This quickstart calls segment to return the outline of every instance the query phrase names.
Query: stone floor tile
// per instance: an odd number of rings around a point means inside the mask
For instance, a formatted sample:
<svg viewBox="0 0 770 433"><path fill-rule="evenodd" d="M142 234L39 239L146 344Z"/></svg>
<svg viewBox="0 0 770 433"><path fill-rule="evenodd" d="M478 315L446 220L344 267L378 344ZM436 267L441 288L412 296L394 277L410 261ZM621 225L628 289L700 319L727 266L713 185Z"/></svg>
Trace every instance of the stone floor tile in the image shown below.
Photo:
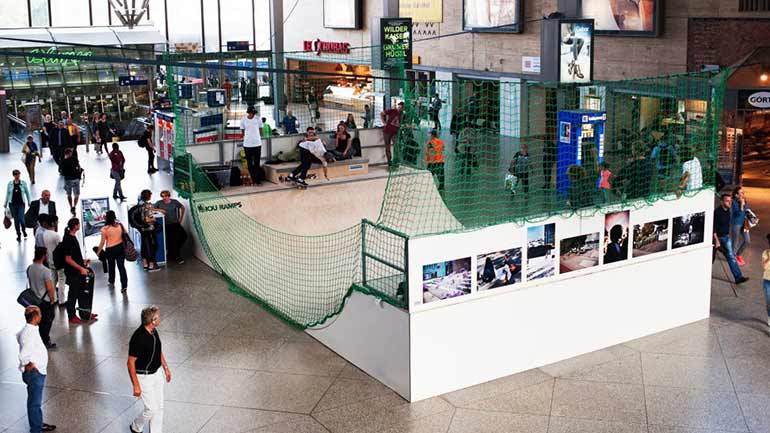
<svg viewBox="0 0 770 433"><path fill-rule="evenodd" d="M454 410L453 410L434 415L428 416L411 421L400 423L400 425L385 428L381 433L447 433L453 418Z"/></svg>
<svg viewBox="0 0 770 433"><path fill-rule="evenodd" d="M725 358L754 357L763 357L770 360L770 339L766 327L751 323L747 325L735 323L731 325L718 328L716 331Z"/></svg>
<svg viewBox="0 0 770 433"><path fill-rule="evenodd" d="M125 342L129 341L134 329L126 327L112 326L97 321L87 325L71 325L69 334L57 340L57 351L79 352L90 353L103 356L115 356L128 355L124 350Z"/></svg>
<svg viewBox="0 0 770 433"><path fill-rule="evenodd" d="M49 362L47 368L46 386L66 388L64 387L76 387L77 384L84 382L84 378L89 377L98 364L106 359L105 357L88 353L66 352L57 350L53 350L49 352ZM12 368L4 372L0 376L0 380L13 383L24 384L18 369Z"/></svg>
<svg viewBox="0 0 770 433"><path fill-rule="evenodd" d="M705 357L642 353L642 365L644 376L644 381L646 385L707 389L731 391L733 387L724 359L720 357Z"/></svg>
<svg viewBox="0 0 770 433"><path fill-rule="evenodd" d="M738 399L746 421L751 432L770 432L770 395L764 394L748 394L738 392Z"/></svg>
<svg viewBox="0 0 770 433"><path fill-rule="evenodd" d="M623 345L642 352L653 353L665 353L699 355L707 355L713 350L710 343L713 330L707 320L703 320L661 332L624 343ZM704 348L708 353L704 354Z"/></svg>
<svg viewBox="0 0 770 433"><path fill-rule="evenodd" d="M307 342L315 340L303 332L293 328L283 322L259 306L243 298L243 302L239 302L239 304L249 305L250 310L245 312L238 313L219 334L223 336L239 336L250 337L268 340L290 340Z"/></svg>
<svg viewBox="0 0 770 433"><path fill-rule="evenodd" d="M330 388L329 388L313 410L314 413L354 403L395 393L384 385L373 379L363 379L365 380L353 379L337 378Z"/></svg>
<svg viewBox="0 0 770 433"><path fill-rule="evenodd" d="M262 427L255 430L250 430L249 433L328 433L328 430L322 425L310 417L307 417L299 420L283 422L278 423Z"/></svg>
<svg viewBox="0 0 770 433"><path fill-rule="evenodd" d="M101 307L103 308L99 313L99 323L114 326L128 327L134 329L138 328L141 324L141 310L153 304L132 303L124 301L120 301ZM157 305L161 310L162 318L169 316L178 307L175 305Z"/></svg>
<svg viewBox="0 0 770 433"><path fill-rule="evenodd" d="M214 414L218 410L218 406L211 406L169 401L164 403L163 429L164 433L181 433L198 432ZM127 433L128 427L136 416L141 413L143 406L141 400L137 400L134 405L125 411L100 433ZM151 432L149 425L145 425L145 431Z"/></svg>
<svg viewBox="0 0 770 433"><path fill-rule="evenodd" d="M734 391L729 392L648 386L645 390L649 424L718 430L726 430L740 432L748 431Z"/></svg>
<svg viewBox="0 0 770 433"><path fill-rule="evenodd" d="M165 330L195 334L203 334L216 335L224 329L228 322L227 318L232 316L232 313L226 310L217 310L209 308L199 307L187 307L183 306L176 309L171 315L162 317L161 330Z"/></svg>
<svg viewBox="0 0 770 433"><path fill-rule="evenodd" d="M457 406L471 402L486 399L543 382L550 382L553 377L537 369L515 374L470 387L443 395L442 397L454 405Z"/></svg>
<svg viewBox="0 0 770 433"><path fill-rule="evenodd" d="M295 422L304 420L309 417L305 415L278 412L274 412L252 409L247 409L231 407L220 407L202 428L199 433L243 433L252 432L259 428L281 423Z"/></svg>
<svg viewBox="0 0 770 433"><path fill-rule="evenodd" d="M43 405L43 410L45 422L57 426L56 433L95 433L100 432L136 402L136 398L69 390L66 390L56 394ZM23 428L28 422L26 416L11 427L18 428ZM78 422L73 422L74 418Z"/></svg>
<svg viewBox="0 0 770 433"><path fill-rule="evenodd" d="M465 409L457 409L450 426L448 433L509 433L513 432L520 433L546 433L548 430L548 417L544 416L514 414L498 412L488 412Z"/></svg>
<svg viewBox="0 0 770 433"><path fill-rule="evenodd" d="M498 411L522 414L541 415L550 416L551 408L552 395L554 387L554 380L541 383L483 400L461 404L460 407L485 411Z"/></svg>
<svg viewBox="0 0 770 433"><path fill-rule="evenodd" d="M697 428L696 429L686 428L672 426L652 425L648 425L648 433L734 433L723 430L709 430Z"/></svg>
<svg viewBox="0 0 770 433"><path fill-rule="evenodd" d="M648 433L646 424L639 423L614 422L558 417L555 416L550 418L548 433Z"/></svg>
<svg viewBox="0 0 770 433"><path fill-rule="evenodd" d="M567 376L575 372L610 362L626 356L634 355L636 351L628 347L620 345L592 352L542 367L539 369L554 377L562 377Z"/></svg>
<svg viewBox="0 0 770 433"><path fill-rule="evenodd" d="M339 376L340 378L355 379L363 380L367 379L371 379L372 377L352 364L347 362L345 366Z"/></svg>
<svg viewBox="0 0 770 433"><path fill-rule="evenodd" d="M313 417L334 433L375 433L390 428L405 428L426 417L442 414L451 415L453 407L442 398L433 398L410 404L395 394L385 396L314 413Z"/></svg>
<svg viewBox="0 0 770 433"><path fill-rule="evenodd" d="M740 392L764 394L770 395L770 364L768 359L757 357L752 357L748 358L731 358L726 360L736 391Z"/></svg>
<svg viewBox="0 0 770 433"><path fill-rule="evenodd" d="M255 372L250 370L242 370L207 367L190 367L180 366L172 370L172 381L165 387L165 399L199 404L224 405L231 399L230 394L241 387L243 383L253 376Z"/></svg>
<svg viewBox="0 0 770 433"><path fill-rule="evenodd" d="M26 398L27 396L26 385L22 384L0 382L0 412L0 425L9 428L13 426L21 419L26 417ZM61 391L60 389L46 387L43 396L44 402L49 400Z"/></svg>
<svg viewBox="0 0 770 433"><path fill-rule="evenodd" d="M300 374L308 374L337 377L346 364L346 361L338 355L318 342L299 342L291 341L282 345L271 359L267 365L269 371Z"/></svg>
<svg viewBox="0 0 770 433"><path fill-rule="evenodd" d="M591 382L562 379L557 379L553 393L552 416L636 423L646 423L644 395L644 388L639 385Z"/></svg>
<svg viewBox="0 0 770 433"><path fill-rule="evenodd" d="M575 371L563 377L565 378L588 381L618 383L641 384L643 383L641 356L640 352L582 370Z"/></svg>
<svg viewBox="0 0 770 433"><path fill-rule="evenodd" d="M254 375L244 379L238 387L228 390L224 405L231 406L309 414L332 384L335 378L308 375L262 372L257 371Z"/></svg>
<svg viewBox="0 0 770 433"><path fill-rule="evenodd" d="M249 337L229 337L217 336L210 339L190 356L184 364L191 366L205 366L257 370L266 368L271 357L273 357L284 342L279 340L262 340Z"/></svg>

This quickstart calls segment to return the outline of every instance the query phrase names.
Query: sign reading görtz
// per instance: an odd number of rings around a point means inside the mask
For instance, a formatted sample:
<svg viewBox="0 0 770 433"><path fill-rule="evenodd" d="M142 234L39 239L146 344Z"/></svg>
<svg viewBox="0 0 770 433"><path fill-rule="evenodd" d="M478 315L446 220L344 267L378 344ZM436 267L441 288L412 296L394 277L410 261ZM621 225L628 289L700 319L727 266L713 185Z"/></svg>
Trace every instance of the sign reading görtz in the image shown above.
<svg viewBox="0 0 770 433"><path fill-rule="evenodd" d="M739 91L739 108L748 109L765 109L770 108L770 91L760 91L748 90L748 91Z"/></svg>

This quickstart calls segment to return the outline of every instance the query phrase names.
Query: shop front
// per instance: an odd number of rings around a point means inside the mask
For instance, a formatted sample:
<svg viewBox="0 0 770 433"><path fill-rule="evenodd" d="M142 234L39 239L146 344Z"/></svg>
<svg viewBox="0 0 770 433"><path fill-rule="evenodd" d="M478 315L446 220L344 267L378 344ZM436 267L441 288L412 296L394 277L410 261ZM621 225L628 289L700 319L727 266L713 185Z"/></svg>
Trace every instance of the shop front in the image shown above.
<svg viewBox="0 0 770 433"><path fill-rule="evenodd" d="M0 87L7 91L8 112L24 120L28 107L40 106L40 114L56 114L66 110L77 122L85 113L106 112L115 123L126 123L136 117L146 114L151 104L154 67L113 62L109 63L93 61L94 57L153 59L156 45L166 41L155 29L141 26L132 30L114 27L69 28L65 29L49 28L18 29L0 31ZM64 54L77 58L62 59L47 57L56 54Z"/></svg>
<svg viewBox="0 0 770 433"><path fill-rule="evenodd" d="M301 52L294 52L286 55L286 68L297 73L288 73L286 86L288 107L299 120L301 124L313 124L324 129L332 129L338 122L347 120L351 113L358 128L373 126L373 118L366 119L366 106L373 107L375 98L369 50L352 48L350 43L342 41L324 41L317 39L303 41Z"/></svg>

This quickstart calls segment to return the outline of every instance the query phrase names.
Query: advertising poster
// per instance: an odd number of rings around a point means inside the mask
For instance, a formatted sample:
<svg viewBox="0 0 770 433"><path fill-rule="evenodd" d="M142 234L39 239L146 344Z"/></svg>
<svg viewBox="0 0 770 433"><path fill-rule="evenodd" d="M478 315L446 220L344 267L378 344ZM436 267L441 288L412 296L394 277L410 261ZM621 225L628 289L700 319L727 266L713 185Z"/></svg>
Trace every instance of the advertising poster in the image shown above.
<svg viewBox="0 0 770 433"><path fill-rule="evenodd" d="M490 253L477 256L477 291L483 291L499 287L510 285L521 282L521 270L522 248L514 248L512 249Z"/></svg>
<svg viewBox="0 0 770 433"><path fill-rule="evenodd" d="M595 20L595 31L605 33L654 33L656 29L656 9L660 0L581 0L580 7L580 13L583 18Z"/></svg>
<svg viewBox="0 0 770 433"><path fill-rule="evenodd" d="M605 215L605 227L603 253L604 258L602 263L607 264L625 260L628 258L629 227L630 215L630 211L622 211L620 212L610 213Z"/></svg>
<svg viewBox="0 0 770 433"><path fill-rule="evenodd" d="M423 303L429 303L437 301L466 295L471 292L472 277L471 272L471 258L467 257L461 259L451 260L423 266Z"/></svg>
<svg viewBox="0 0 770 433"><path fill-rule="evenodd" d="M662 251L666 251L669 235L669 220L666 219L642 224L638 224L634 226L633 257L638 257Z"/></svg>
<svg viewBox="0 0 770 433"><path fill-rule="evenodd" d="M105 224L105 214L109 209L109 198L81 199L82 212L81 219L81 230L82 228L84 238L92 235L99 234L102 228Z"/></svg>
<svg viewBox="0 0 770 433"><path fill-rule="evenodd" d="M414 23L441 23L443 20L443 0L399 0L399 16L412 18Z"/></svg>
<svg viewBox="0 0 770 433"><path fill-rule="evenodd" d="M673 218L672 249L676 249L704 242L705 212L689 214Z"/></svg>
<svg viewBox="0 0 770 433"><path fill-rule="evenodd" d="M567 83L579 83L590 82L592 78L593 56L593 24L591 20L563 20L560 24L559 74L560 82Z"/></svg>
<svg viewBox="0 0 770 433"><path fill-rule="evenodd" d="M521 32L521 16L522 0L463 0L463 16L464 30L492 32Z"/></svg>
<svg viewBox="0 0 770 433"><path fill-rule="evenodd" d="M412 22L411 18L381 18L381 24L382 64L384 69L391 69L399 67L403 67L407 69L412 67Z"/></svg>
<svg viewBox="0 0 770 433"><path fill-rule="evenodd" d="M323 0L323 24L325 28L348 29L356 29L360 28L361 4L361 0Z"/></svg>
<svg viewBox="0 0 770 433"><path fill-rule="evenodd" d="M600 232L586 234L560 240L560 274L593 267L599 265L599 242Z"/></svg>
<svg viewBox="0 0 770 433"><path fill-rule="evenodd" d="M527 281L550 277L555 275L556 262L555 251L555 223L527 228Z"/></svg>

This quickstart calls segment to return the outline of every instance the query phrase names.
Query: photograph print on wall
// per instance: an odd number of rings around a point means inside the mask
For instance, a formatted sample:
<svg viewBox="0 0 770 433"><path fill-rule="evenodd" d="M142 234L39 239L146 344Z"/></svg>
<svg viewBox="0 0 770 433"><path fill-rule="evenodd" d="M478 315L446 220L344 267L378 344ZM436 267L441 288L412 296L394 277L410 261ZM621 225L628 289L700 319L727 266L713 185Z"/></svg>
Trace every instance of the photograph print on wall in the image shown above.
<svg viewBox="0 0 770 433"><path fill-rule="evenodd" d="M522 248L514 248L512 249L490 253L477 256L477 291L483 291L504 286L515 284L521 282L521 272Z"/></svg>
<svg viewBox="0 0 770 433"><path fill-rule="evenodd" d="M605 229L603 247L603 263L607 264L625 260L628 258L629 229L630 211L622 211L620 212L610 213L605 215Z"/></svg>
<svg viewBox="0 0 770 433"><path fill-rule="evenodd" d="M705 212L698 213L688 214L673 219L672 228L672 249L680 248L704 242Z"/></svg>
<svg viewBox="0 0 770 433"><path fill-rule="evenodd" d="M666 250L669 236L669 220L666 219L647 223L634 225L633 252L633 257L638 257Z"/></svg>
<svg viewBox="0 0 770 433"><path fill-rule="evenodd" d="M555 275L556 262L555 251L555 223L531 227L527 227L527 281L550 277Z"/></svg>
<svg viewBox="0 0 770 433"><path fill-rule="evenodd" d="M560 273L563 274L569 272L596 266L599 264L599 244L600 232L586 234L560 240Z"/></svg>
<svg viewBox="0 0 770 433"><path fill-rule="evenodd" d="M466 295L470 293L472 281L471 258L468 257L459 259L441 262L423 266L423 303L428 303L437 301Z"/></svg>

